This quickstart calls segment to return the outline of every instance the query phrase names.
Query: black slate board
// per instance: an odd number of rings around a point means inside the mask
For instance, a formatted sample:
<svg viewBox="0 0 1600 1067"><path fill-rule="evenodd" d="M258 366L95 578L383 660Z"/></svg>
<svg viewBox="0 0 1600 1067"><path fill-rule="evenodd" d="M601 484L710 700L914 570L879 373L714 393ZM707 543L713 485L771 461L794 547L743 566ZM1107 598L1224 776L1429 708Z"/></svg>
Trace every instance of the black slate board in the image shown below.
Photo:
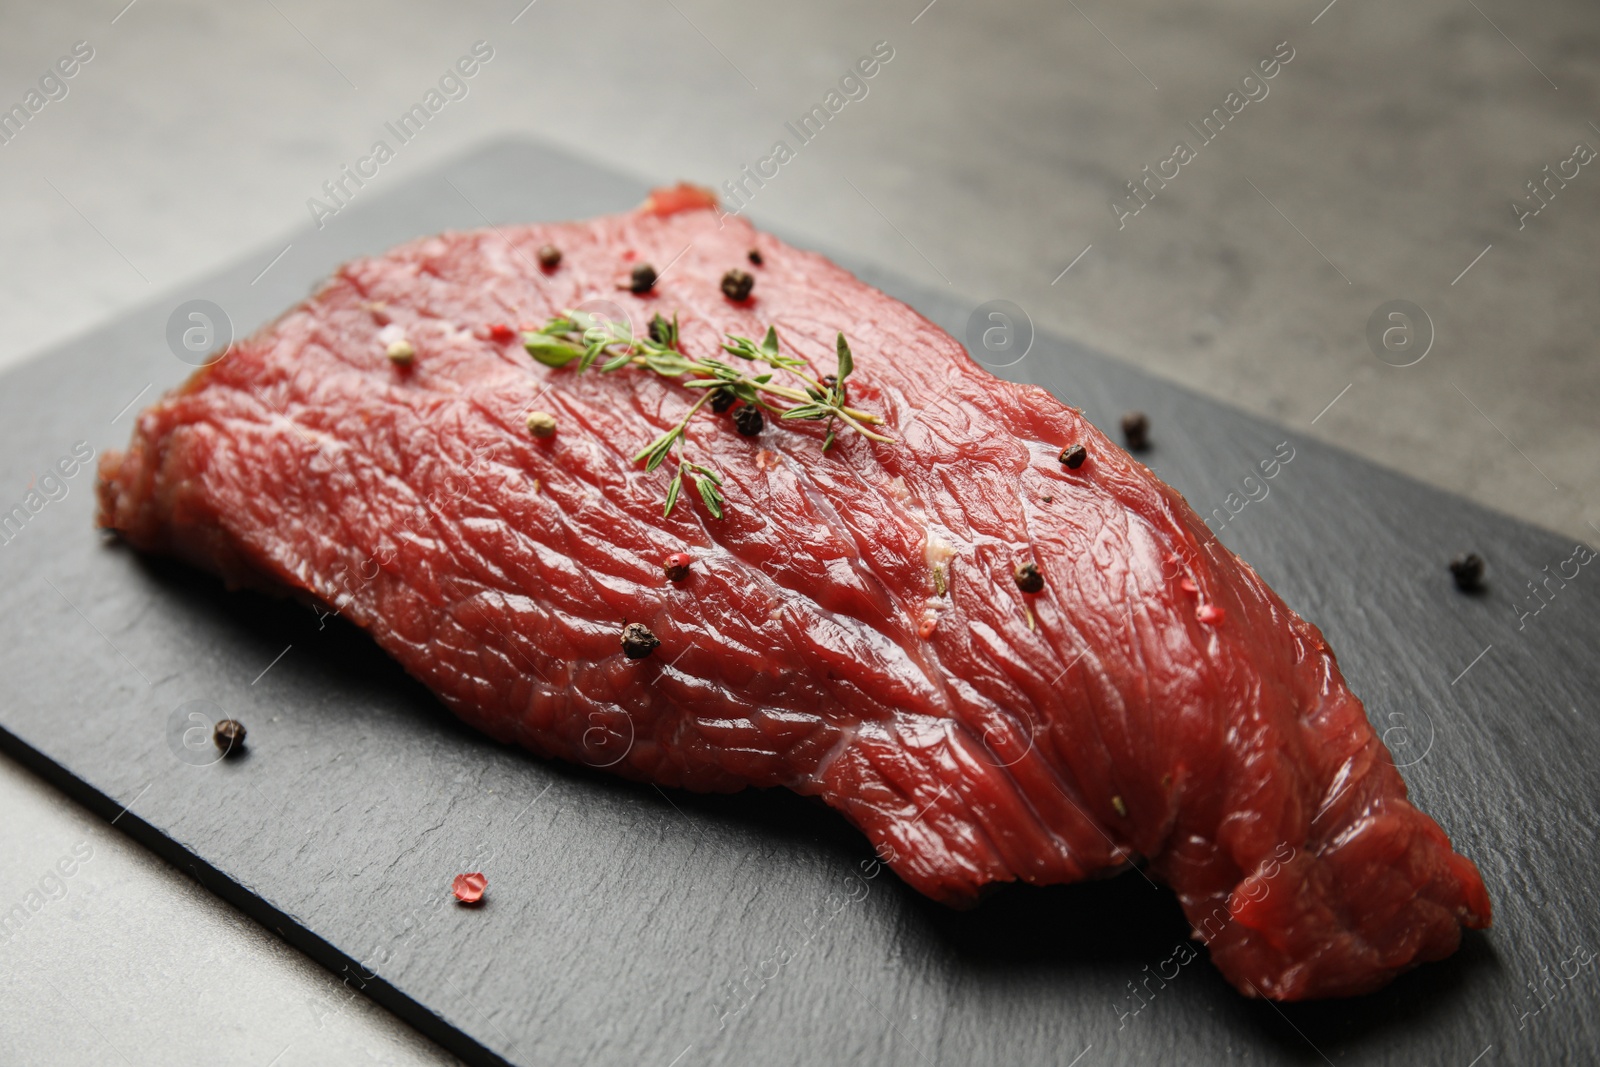
<svg viewBox="0 0 1600 1067"><path fill-rule="evenodd" d="M1148 979L1186 938L1176 904L1135 876L1043 890L1007 886L974 912L954 913L913 894L888 874L864 878L869 847L831 812L785 793L703 797L620 782L588 769L542 762L469 733L357 632L167 563L145 561L91 531L92 473L79 473L1 549L0 738L8 749L458 1055L475 1062L676 1064L933 1063L1554 1063L1584 1060L1600 1040L1595 840L1600 563L1582 567L1539 614L1519 619L1527 582L1573 556L1573 543L1154 380L1058 338L1039 336L1029 357L1001 373L1042 383L1107 426L1127 407L1149 411L1157 444L1147 461L1208 515L1285 440L1295 456L1220 533L1298 610L1323 628L1423 806L1481 866L1498 910L1493 931L1468 935L1460 953L1360 1000L1279 1007L1238 997L1201 956L1166 983ZM7 376L0 400L0 509L24 500L27 485L83 439L98 449L125 443L134 411L186 373L164 339L169 312L189 297L216 300L243 334L283 310L338 261L442 228L592 215L636 204L644 185L519 140L493 144L426 176L370 188L319 232L309 229L263 274L277 248L69 343ZM186 703L249 723L245 758L195 767L177 756ZM963 337L972 304L854 264L861 274ZM1452 589L1442 562L1461 546L1480 547L1494 568L1488 592L1469 598ZM450 876L481 867L492 893L476 911L445 903Z"/></svg>

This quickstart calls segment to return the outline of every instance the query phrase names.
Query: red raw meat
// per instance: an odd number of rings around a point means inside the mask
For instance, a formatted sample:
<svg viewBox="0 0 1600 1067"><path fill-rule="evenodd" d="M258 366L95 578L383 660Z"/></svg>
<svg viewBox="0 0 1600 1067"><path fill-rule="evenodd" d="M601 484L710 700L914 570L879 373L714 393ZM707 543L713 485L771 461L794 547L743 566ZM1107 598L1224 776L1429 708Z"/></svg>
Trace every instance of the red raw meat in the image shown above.
<svg viewBox="0 0 1600 1067"><path fill-rule="evenodd" d="M904 881L941 902L967 904L987 882L1060 883L1101 876L1135 864L1173 888L1216 963L1241 992L1286 1000L1362 993L1457 948L1461 926L1487 927L1491 905L1477 870L1418 809L1318 632L1213 538L1182 497L1044 389L997 381L938 327L819 256L794 249L678 189L635 212L577 223L508 227L430 237L346 266L319 292L141 414L129 450L102 458L99 521L140 549L177 555L239 584L286 590L352 619L463 718L497 738L662 785L712 791L779 786L822 798L861 829ZM640 332L652 313L679 314L685 352L714 356L724 330L759 338L768 323L821 374L834 370L834 331L846 332L857 356L850 403L883 415L894 445L847 433L824 455L820 423L773 423L752 439L707 410L690 424L686 450L725 473L728 515L714 520L691 491L662 519L669 466L647 474L631 455L682 416L696 395L642 370L580 374L537 365L493 323L532 325L597 296L621 305ZM718 282L759 250L753 298L734 305ZM619 647L625 624L644 623L662 645L637 661ZM621 289L640 262L663 270L652 292ZM534 439L523 422L532 407L555 415L555 435ZM407 367L385 359L386 343L402 334L416 350ZM693 558L681 581L667 580L662 563L680 551ZM1023 594L1014 569L1032 561L1043 591ZM1066 444L1087 445L1088 461L1071 470L1057 459ZM564 254L549 273L534 262L547 243Z"/></svg>

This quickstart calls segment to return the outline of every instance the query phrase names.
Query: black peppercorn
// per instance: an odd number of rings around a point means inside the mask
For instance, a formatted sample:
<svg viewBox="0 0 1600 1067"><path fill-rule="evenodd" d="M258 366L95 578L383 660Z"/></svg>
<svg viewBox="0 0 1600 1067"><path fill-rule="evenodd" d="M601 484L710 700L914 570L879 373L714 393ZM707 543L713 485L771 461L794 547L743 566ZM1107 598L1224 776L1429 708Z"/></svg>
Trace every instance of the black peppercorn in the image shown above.
<svg viewBox="0 0 1600 1067"><path fill-rule="evenodd" d="M764 427L764 420L760 409L752 405L746 404L735 411L733 417L737 433L747 437L754 437L759 435Z"/></svg>
<svg viewBox="0 0 1600 1067"><path fill-rule="evenodd" d="M1061 463L1069 469L1077 469L1082 466L1087 457L1087 450L1081 443L1066 447L1061 453L1059 458Z"/></svg>
<svg viewBox="0 0 1600 1067"><path fill-rule="evenodd" d="M562 259L562 254L560 250L551 245L546 244L538 249L537 256L540 267L547 271L551 271L558 267Z"/></svg>
<svg viewBox="0 0 1600 1067"><path fill-rule="evenodd" d="M737 401L737 396L733 391L724 387L714 389L709 405L714 412L719 414L727 412Z"/></svg>
<svg viewBox="0 0 1600 1067"><path fill-rule="evenodd" d="M624 656L632 660L642 659L650 655L660 646L661 642L647 627L638 623L630 623L624 627L621 637L621 645Z"/></svg>
<svg viewBox="0 0 1600 1067"><path fill-rule="evenodd" d="M1033 594L1040 592L1044 586L1044 579L1036 564L1032 562L1027 562L1015 567L1014 576L1018 588L1024 593Z"/></svg>
<svg viewBox="0 0 1600 1067"><path fill-rule="evenodd" d="M654 288L658 277L654 267L647 263L641 263L634 266L631 272L629 288L633 293L640 294L648 292Z"/></svg>
<svg viewBox="0 0 1600 1067"><path fill-rule="evenodd" d="M1130 411L1123 415L1121 421L1121 427L1127 448L1134 451L1139 451L1148 448L1149 442L1148 438L1149 420L1144 413L1137 411Z"/></svg>
<svg viewBox="0 0 1600 1067"><path fill-rule="evenodd" d="M663 345L667 344L673 326L658 313L652 317L648 325L648 335L651 341Z"/></svg>
<svg viewBox="0 0 1600 1067"><path fill-rule="evenodd" d="M216 746L226 755L242 748L247 734L245 726L236 720L230 718L218 721L214 728L213 739Z"/></svg>
<svg viewBox="0 0 1600 1067"><path fill-rule="evenodd" d="M754 279L752 275L740 269L734 268L726 272L721 281L721 292L731 300L737 302L742 302L748 299L753 289Z"/></svg>
<svg viewBox="0 0 1600 1067"><path fill-rule="evenodd" d="M1458 588L1464 591L1473 591L1480 587L1486 568L1484 559L1476 553L1469 552L1457 557L1450 562L1449 569Z"/></svg>
<svg viewBox="0 0 1600 1067"><path fill-rule="evenodd" d="M759 266L763 265L763 257L759 250L752 248L747 252L747 258L752 265Z"/></svg>

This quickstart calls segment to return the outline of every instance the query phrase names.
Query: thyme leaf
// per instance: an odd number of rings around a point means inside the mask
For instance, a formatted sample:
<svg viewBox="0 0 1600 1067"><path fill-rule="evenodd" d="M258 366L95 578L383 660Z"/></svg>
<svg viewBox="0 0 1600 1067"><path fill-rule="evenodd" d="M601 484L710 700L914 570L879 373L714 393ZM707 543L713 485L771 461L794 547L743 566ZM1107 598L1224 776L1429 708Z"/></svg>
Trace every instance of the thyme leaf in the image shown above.
<svg viewBox="0 0 1600 1067"><path fill-rule="evenodd" d="M664 518L670 517L682 488L683 472L681 465L669 484L663 515Z"/></svg>
<svg viewBox="0 0 1600 1067"><path fill-rule="evenodd" d="M837 362L838 366L837 373L837 383L841 388L845 380L852 371L854 367L852 354L844 334L839 331L836 342Z"/></svg>

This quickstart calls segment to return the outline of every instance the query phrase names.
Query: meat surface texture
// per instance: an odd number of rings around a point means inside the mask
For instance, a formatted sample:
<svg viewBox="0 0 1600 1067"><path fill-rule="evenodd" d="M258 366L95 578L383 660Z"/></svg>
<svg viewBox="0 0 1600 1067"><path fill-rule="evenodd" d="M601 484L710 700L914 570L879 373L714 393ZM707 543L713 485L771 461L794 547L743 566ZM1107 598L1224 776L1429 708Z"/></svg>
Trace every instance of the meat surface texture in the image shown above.
<svg viewBox="0 0 1600 1067"><path fill-rule="evenodd" d="M997 380L936 325L831 263L682 197L596 220L441 234L344 266L320 291L140 414L129 449L102 457L99 522L139 549L181 557L236 584L286 591L357 623L458 715L495 738L663 786L709 791L778 786L821 798L861 830L905 882L938 901L965 906L992 882L1067 883L1136 867L1173 890L1218 967L1243 994L1286 1000L1359 994L1458 948L1461 926L1487 927L1491 905L1477 869L1418 808L1321 636L1221 544L1175 491L1047 391ZM725 331L760 339L768 324L822 376L835 370L834 335L843 330L856 353L849 404L883 415L890 445L847 432L824 454L821 423L773 420L753 438L707 408L690 423L682 453L724 473L727 516L714 519L692 490L663 518L672 463L647 473L633 454L682 417L698 394L641 369L582 373L535 364L514 332L597 298L618 305L641 333L651 314L679 315L685 352L714 356ZM627 624L645 624L661 645L637 661L621 653ZM755 276L754 294L737 304L718 285L735 266ZM624 287L639 262L661 270L654 290L638 295ZM524 423L532 409L555 415L555 435L536 439ZM662 562L676 552L693 558L686 580L667 581ZM1023 593L1014 571L1031 562L1044 578L1041 592ZM397 337L416 351L404 367L384 355ZM1073 443L1088 451L1076 470L1058 458ZM545 244L563 253L553 270L537 262Z"/></svg>

